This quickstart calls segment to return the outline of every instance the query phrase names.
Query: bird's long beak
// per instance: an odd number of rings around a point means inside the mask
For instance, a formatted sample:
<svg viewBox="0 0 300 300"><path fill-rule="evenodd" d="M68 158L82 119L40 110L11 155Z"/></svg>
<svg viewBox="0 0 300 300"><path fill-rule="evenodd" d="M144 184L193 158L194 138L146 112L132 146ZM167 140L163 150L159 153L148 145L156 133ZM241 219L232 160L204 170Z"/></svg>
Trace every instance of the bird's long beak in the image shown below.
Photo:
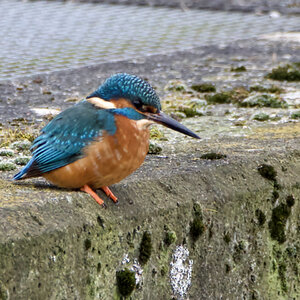
<svg viewBox="0 0 300 300"><path fill-rule="evenodd" d="M149 113L145 114L149 120L151 120L155 122L163 125L169 128L195 138L200 139L200 137L189 129L172 118L160 111L159 113Z"/></svg>

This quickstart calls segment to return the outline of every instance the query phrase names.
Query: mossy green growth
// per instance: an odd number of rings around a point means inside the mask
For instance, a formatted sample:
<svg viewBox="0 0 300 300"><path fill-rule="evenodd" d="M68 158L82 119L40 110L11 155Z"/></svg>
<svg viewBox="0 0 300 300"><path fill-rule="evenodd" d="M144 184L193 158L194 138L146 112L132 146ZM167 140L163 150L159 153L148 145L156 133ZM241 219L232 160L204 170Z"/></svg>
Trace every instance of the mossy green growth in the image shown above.
<svg viewBox="0 0 300 300"><path fill-rule="evenodd" d="M281 108L288 108L288 105L286 101L282 99L277 96L270 95L268 94L255 94L257 95L252 95L246 98L242 101L238 103L239 106L244 107L262 107Z"/></svg>
<svg viewBox="0 0 300 300"><path fill-rule="evenodd" d="M11 145L12 148L17 150L20 151L29 150L31 146L31 142L30 141L25 139L25 140L20 141L16 141L13 143Z"/></svg>
<svg viewBox="0 0 300 300"><path fill-rule="evenodd" d="M194 213L194 217L193 221L190 222L190 234L193 240L196 241L204 232L206 228L206 227L203 222L203 219L201 207L199 203L194 203L193 208Z"/></svg>
<svg viewBox="0 0 300 300"><path fill-rule="evenodd" d="M265 113L257 113L259 114L255 114L253 118L253 119L261 122L266 121L270 119L269 115Z"/></svg>
<svg viewBox="0 0 300 300"><path fill-rule="evenodd" d="M162 149L162 147L154 143L150 142L148 152L148 154L153 154L153 155L161 153Z"/></svg>
<svg viewBox="0 0 300 300"><path fill-rule="evenodd" d="M191 86L191 90L192 89L197 92L202 93L216 92L216 88L213 84L209 83L203 83L201 84L195 84Z"/></svg>
<svg viewBox="0 0 300 300"><path fill-rule="evenodd" d="M300 67L298 63L294 63L292 64L287 64L283 66L279 66L276 68L272 69L272 71L265 76L266 78L281 81L300 81Z"/></svg>
<svg viewBox="0 0 300 300"><path fill-rule="evenodd" d="M272 193L272 200L271 198L273 205L279 197L279 191L278 193L277 189L274 189Z"/></svg>
<svg viewBox="0 0 300 300"><path fill-rule="evenodd" d="M295 199L293 195L288 195L286 198L286 203L288 207L290 207L294 206L295 202Z"/></svg>
<svg viewBox="0 0 300 300"><path fill-rule="evenodd" d="M119 292L122 296L130 296L135 288L136 286L135 272L131 271L127 268L123 269L125 270L121 270L116 272L116 277L117 285Z"/></svg>
<svg viewBox="0 0 300 300"><path fill-rule="evenodd" d="M223 241L224 240L226 244L229 244L231 240L231 236L229 232L225 232L223 237Z"/></svg>
<svg viewBox="0 0 300 300"><path fill-rule="evenodd" d="M277 173L273 166L265 164L261 164L257 169L260 175L265 178L269 180L275 181L277 176Z"/></svg>
<svg viewBox="0 0 300 300"><path fill-rule="evenodd" d="M233 72L243 72L247 71L246 67L244 66L240 66L238 67L231 67L230 71L231 70Z"/></svg>
<svg viewBox="0 0 300 300"><path fill-rule="evenodd" d="M14 155L14 151L10 149L0 149L0 156L9 157L15 156Z"/></svg>
<svg viewBox="0 0 300 300"><path fill-rule="evenodd" d="M3 300L8 300L10 297L8 291L2 281L0 281L0 299Z"/></svg>
<svg viewBox="0 0 300 300"><path fill-rule="evenodd" d="M235 245L234 247L233 260L236 262L240 261L242 257L243 253L245 253L246 248L246 244L245 241L242 240L240 241L236 244Z"/></svg>
<svg viewBox="0 0 300 300"><path fill-rule="evenodd" d="M295 111L297 112L292 113L291 118L294 119L300 119L300 111Z"/></svg>
<svg viewBox="0 0 300 300"><path fill-rule="evenodd" d="M143 265L145 265L148 261L151 255L152 249L152 245L151 234L147 231L143 233L142 239L140 244L139 253L139 262Z"/></svg>
<svg viewBox="0 0 300 300"><path fill-rule="evenodd" d="M281 286L282 291L286 293L287 291L287 285L286 276L287 266L285 262L283 261L281 261L278 266L278 275L280 280Z"/></svg>
<svg viewBox="0 0 300 300"><path fill-rule="evenodd" d="M259 85L253 85L255 86L251 86L249 89L250 92L254 92L269 93L274 93L278 94L284 92L284 89L281 88L275 85L269 86L271 87L266 87Z"/></svg>
<svg viewBox="0 0 300 300"><path fill-rule="evenodd" d="M203 113L202 112L198 112L196 108L192 107L184 106L180 107L179 106L179 111L183 112L186 116L188 118L198 116L203 116Z"/></svg>
<svg viewBox="0 0 300 300"><path fill-rule="evenodd" d="M272 210L272 214L271 219L269 222L269 229L272 240L273 239L277 241L281 244L285 242L286 238L285 230L285 226L288 218L290 216L291 210L291 209L287 204L281 203L276 207Z"/></svg>
<svg viewBox="0 0 300 300"><path fill-rule="evenodd" d="M15 130L11 129L7 129L3 128L5 129L0 129L0 147L4 147L8 146L13 143L17 141L19 142L23 140L31 142L35 139L35 135L32 133L32 129L30 128L25 128L24 130L16 129Z"/></svg>
<svg viewBox="0 0 300 300"><path fill-rule="evenodd" d="M166 246L170 246L172 244L176 242L177 238L176 233L173 231L167 231L164 239L164 242Z"/></svg>
<svg viewBox="0 0 300 300"><path fill-rule="evenodd" d="M180 80L173 80L171 81L166 85L165 90L177 92L185 92L187 89L187 87L184 82L178 81Z"/></svg>
<svg viewBox="0 0 300 300"><path fill-rule="evenodd" d="M0 171L8 171L15 170L16 168L15 164L7 162L4 162L0 163Z"/></svg>
<svg viewBox="0 0 300 300"><path fill-rule="evenodd" d="M204 232L205 230L205 226L203 222L203 220L201 216L195 216L195 217L191 223L190 224L190 233L193 240L197 240Z"/></svg>
<svg viewBox="0 0 300 300"><path fill-rule="evenodd" d="M84 247L86 251L90 249L92 244L90 239L86 239L84 242Z"/></svg>
<svg viewBox="0 0 300 300"><path fill-rule="evenodd" d="M26 157L19 157L14 160L15 164L20 165L25 165L29 162L30 158Z"/></svg>
<svg viewBox="0 0 300 300"><path fill-rule="evenodd" d="M226 158L227 156L223 154L219 153L211 152L207 153L206 153L200 156L201 159L216 160Z"/></svg>
<svg viewBox="0 0 300 300"><path fill-rule="evenodd" d="M223 104L230 103L232 99L231 98L231 93L229 92L221 92L213 95L208 95L207 94L206 99L209 104Z"/></svg>
<svg viewBox="0 0 300 300"><path fill-rule="evenodd" d="M266 215L261 211L263 210L257 209L256 208L255 214L257 218L258 222L259 225L262 226L264 225L266 220Z"/></svg>
<svg viewBox="0 0 300 300"><path fill-rule="evenodd" d="M165 137L163 132L156 127L152 127L150 130L150 139L159 140L167 140L167 138Z"/></svg>

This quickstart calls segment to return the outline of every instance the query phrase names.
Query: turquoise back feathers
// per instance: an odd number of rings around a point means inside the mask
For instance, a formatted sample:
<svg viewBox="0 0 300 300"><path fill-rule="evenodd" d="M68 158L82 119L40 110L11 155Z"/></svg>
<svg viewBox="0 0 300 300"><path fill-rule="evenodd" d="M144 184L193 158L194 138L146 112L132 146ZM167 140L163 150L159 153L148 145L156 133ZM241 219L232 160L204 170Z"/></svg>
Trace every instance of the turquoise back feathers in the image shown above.
<svg viewBox="0 0 300 300"><path fill-rule="evenodd" d="M130 75L125 73L119 73L112 76L105 81L97 90L86 98L97 97L107 100L122 98L128 99L133 103L136 101L141 101L143 105L152 106L157 109L161 111L161 106L159 97L149 83L138 77L134 75Z"/></svg>

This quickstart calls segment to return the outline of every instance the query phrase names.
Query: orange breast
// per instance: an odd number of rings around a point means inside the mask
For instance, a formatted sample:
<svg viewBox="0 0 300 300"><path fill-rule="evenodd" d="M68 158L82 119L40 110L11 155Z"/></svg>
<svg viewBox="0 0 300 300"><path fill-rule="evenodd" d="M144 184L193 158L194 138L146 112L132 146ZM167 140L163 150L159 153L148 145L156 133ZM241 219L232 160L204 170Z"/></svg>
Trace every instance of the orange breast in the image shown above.
<svg viewBox="0 0 300 300"><path fill-rule="evenodd" d="M115 136L105 135L89 145L85 150L85 157L63 167L44 174L44 177L56 185L61 187L74 188L79 188L86 184L90 185L94 189L104 186L108 186L112 184L117 183L137 169L143 162L148 151L149 143L149 131L145 126L141 126L136 122L118 114L116 120L117 130Z"/></svg>

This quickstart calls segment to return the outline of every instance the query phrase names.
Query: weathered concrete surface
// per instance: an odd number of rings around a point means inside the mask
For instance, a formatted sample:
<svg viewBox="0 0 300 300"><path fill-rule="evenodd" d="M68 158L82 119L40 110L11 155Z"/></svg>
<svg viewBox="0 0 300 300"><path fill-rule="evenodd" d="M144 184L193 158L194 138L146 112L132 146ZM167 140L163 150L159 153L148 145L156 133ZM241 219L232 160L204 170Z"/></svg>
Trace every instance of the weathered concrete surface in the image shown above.
<svg viewBox="0 0 300 300"><path fill-rule="evenodd" d="M170 299L172 291L168 274L172 252L176 245L184 244L190 251L189 259L193 259L192 283L189 293L189 299L296 299L300 292L299 278L300 248L299 240L300 186L300 128L296 123L275 128L271 127L253 133L244 138L229 138L220 140L192 142L185 147L178 145L176 157L170 153L163 157L150 156L140 170L112 189L120 198L119 206L107 201L108 209L103 209L84 193L56 189L37 179L14 185L6 180L13 174L5 173L0 182L1 190L0 201L0 265L1 295L3 299L117 299L116 270L126 267L120 263L126 253L131 261L139 256L139 246L143 232L151 232L153 250L149 261L143 268L143 285L133 293L133 299ZM286 242L280 243L270 237L270 221L275 208L285 201L291 194L295 200L284 228ZM201 206L205 231L195 242L190 234L191 223L195 217L195 203ZM274 181L263 178L256 169L262 164L272 165L278 173L276 178L279 188L275 187ZM209 149L227 155L225 159L209 161L199 157ZM164 242L167 231L174 231L178 239L168 247ZM274 199L275 188L278 193L278 199Z"/></svg>
<svg viewBox="0 0 300 300"><path fill-rule="evenodd" d="M79 192L57 189L39 178L15 184L9 181L14 172L1 172L0 179L0 299L110 299L119 297L116 281L116 270L132 267L134 260L138 258L142 236L145 231L151 232L152 244L152 253L148 262L143 267L143 281L132 295L132 299L180 299L181 295L170 287L176 287L175 278L169 276L173 252L178 245L184 245L190 254L188 260L193 260L191 286L186 295L191 299L297 299L300 292L299 263L300 207L300 122L289 118L257 125L248 114L246 126L234 125L231 121L223 134L217 134L221 123L220 111L216 105L209 108L213 114L184 121L198 123L197 132L205 139L198 141L168 133L177 138L163 144L162 156L148 156L142 168L112 189L121 201L118 206L106 200L108 208L103 210L87 195ZM250 40L228 45L211 46L188 51L84 68L15 80L0 84L1 100L0 104L2 128L34 121L38 128L43 118L35 115L30 108L65 108L93 90L109 74L122 71L138 74L149 79L163 96L165 83L174 78L192 83L214 82L217 88L224 89L241 85L250 86L267 80L262 77L280 62L299 61L299 44L290 42L271 42ZM204 232L196 241L190 233L199 215L203 217ZM259 174L258 169L263 163L272 166L278 173L266 179ZM236 66L245 65L248 71L238 76L232 75L229 70L231 65ZM216 152L228 156L219 160L201 159L202 154ZM230 114L221 113L229 118L239 114L233 104L225 104ZM297 90L297 83L279 83L282 88ZM168 233L177 237L169 246L166 237ZM187 275L181 284L188 282Z"/></svg>
<svg viewBox="0 0 300 300"><path fill-rule="evenodd" d="M206 9L225 10L229 10L249 12L263 12L278 11L282 13L300 13L300 6L299 1L295 0L287 0L283 1L277 0L266 0L262 1L258 0L250 0L246 1L240 0L172 0L174 1L166 0L76 0L82 2L105 3L131 4L138 5L156 6L179 7L184 10L189 9Z"/></svg>

